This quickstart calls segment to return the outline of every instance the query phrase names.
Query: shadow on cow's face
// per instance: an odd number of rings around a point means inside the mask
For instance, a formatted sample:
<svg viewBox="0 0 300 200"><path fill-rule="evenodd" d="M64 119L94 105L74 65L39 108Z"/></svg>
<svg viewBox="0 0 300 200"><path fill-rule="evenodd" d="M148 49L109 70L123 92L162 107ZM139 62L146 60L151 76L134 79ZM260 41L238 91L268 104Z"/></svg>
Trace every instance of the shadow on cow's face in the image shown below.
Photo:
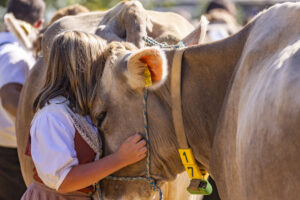
<svg viewBox="0 0 300 200"><path fill-rule="evenodd" d="M145 65L147 64L151 73L153 84L152 88L149 88L148 101L148 115L150 138L150 153L151 159L150 171L151 175L161 183L165 180L169 180L175 178L176 174L183 170L177 153L176 144L177 144L173 129L171 114L171 108L169 104L168 85L163 83L166 78L167 72L167 65L164 53L156 48L147 48L137 51L135 48L132 54L132 48L126 48L123 44L115 43L115 46L108 51L107 59L98 90L98 101L93 108L94 116L102 117L99 128L103 134L104 146L104 154L107 155L117 150L122 142L127 138L137 132L144 134L144 127L142 105L143 99L144 75ZM152 189L148 183L141 181L135 181L131 182L103 180L102 185L104 196L108 199L121 199L122 197L126 199L151 199L156 193ZM117 172L113 175L120 176L146 176L146 158ZM158 89L154 91L153 87Z"/></svg>

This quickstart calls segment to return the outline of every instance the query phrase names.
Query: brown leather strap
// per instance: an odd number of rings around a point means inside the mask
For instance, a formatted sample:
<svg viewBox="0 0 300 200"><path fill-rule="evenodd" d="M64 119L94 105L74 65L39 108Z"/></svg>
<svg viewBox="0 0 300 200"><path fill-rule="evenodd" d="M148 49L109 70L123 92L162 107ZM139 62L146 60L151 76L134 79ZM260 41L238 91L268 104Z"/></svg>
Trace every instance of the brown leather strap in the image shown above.
<svg viewBox="0 0 300 200"><path fill-rule="evenodd" d="M182 113L181 92L181 70L182 58L185 48L181 48L183 49L177 49L175 52L172 65L171 74L171 90L172 108L173 122L175 129L175 131L179 146L179 148L184 149L190 148L188 146L188 145L185 133L184 128Z"/></svg>

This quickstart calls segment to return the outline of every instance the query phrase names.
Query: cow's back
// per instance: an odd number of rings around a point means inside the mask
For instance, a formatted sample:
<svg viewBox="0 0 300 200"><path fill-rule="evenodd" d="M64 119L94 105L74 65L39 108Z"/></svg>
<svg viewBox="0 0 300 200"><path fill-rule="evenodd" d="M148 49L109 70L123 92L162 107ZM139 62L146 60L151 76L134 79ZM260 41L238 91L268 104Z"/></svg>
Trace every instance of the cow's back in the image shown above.
<svg viewBox="0 0 300 200"><path fill-rule="evenodd" d="M300 164L299 160L300 134L300 98L297 94L300 90L300 70L299 66L300 60L300 3L289 3L274 7L258 17L245 45L235 76L232 87L228 95L228 101L224 109L224 113L215 144L214 159L211 164L217 180L226 184L217 186L224 199L239 200L266 199L274 200L285 199L300 199L299 189L300 185Z"/></svg>

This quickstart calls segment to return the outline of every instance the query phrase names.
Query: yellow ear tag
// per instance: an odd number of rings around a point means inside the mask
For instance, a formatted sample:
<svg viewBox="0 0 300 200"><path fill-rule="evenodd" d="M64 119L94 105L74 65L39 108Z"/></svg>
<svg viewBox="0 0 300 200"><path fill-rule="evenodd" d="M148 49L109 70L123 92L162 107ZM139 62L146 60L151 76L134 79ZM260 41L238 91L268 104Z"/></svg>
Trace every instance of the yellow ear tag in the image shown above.
<svg viewBox="0 0 300 200"><path fill-rule="evenodd" d="M32 26L28 23L24 22L22 22L21 26L23 30L24 30L27 35L29 35L30 34L32 30Z"/></svg>
<svg viewBox="0 0 300 200"><path fill-rule="evenodd" d="M145 87L148 87L152 85L152 82L151 73L149 69L147 63L145 66L144 76L145 78Z"/></svg>

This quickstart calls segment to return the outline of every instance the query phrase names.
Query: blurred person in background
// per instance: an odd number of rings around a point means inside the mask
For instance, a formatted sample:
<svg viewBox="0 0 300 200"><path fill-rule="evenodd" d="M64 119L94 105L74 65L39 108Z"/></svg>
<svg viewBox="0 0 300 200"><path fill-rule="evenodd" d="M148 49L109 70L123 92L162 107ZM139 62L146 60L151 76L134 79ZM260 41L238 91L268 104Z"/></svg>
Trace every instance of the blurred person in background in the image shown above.
<svg viewBox="0 0 300 200"><path fill-rule="evenodd" d="M248 23L262 10L264 9L262 8L261 8L258 6L252 6L250 9L249 7L246 13L246 23ZM265 8L266 10L267 5Z"/></svg>
<svg viewBox="0 0 300 200"><path fill-rule="evenodd" d="M20 93L23 85L31 67L35 64L35 60L31 53L27 51L12 33L7 30L7 27L5 32L0 32L0 200L15 200L20 199L26 188L21 172L17 152L17 146L15 132L15 119ZM45 4L43 0L9 0L7 8L7 13L12 13L16 19L23 21L31 25L31 28L37 29L41 28L43 21L43 17L45 8Z"/></svg>
<svg viewBox="0 0 300 200"><path fill-rule="evenodd" d="M206 9L205 15L207 19L208 19L210 23L208 27L208 33L207 31L208 38L208 42L210 42L222 39L227 37L237 32L240 28L235 18L236 14L236 9L235 4L228 0L211 0Z"/></svg>

